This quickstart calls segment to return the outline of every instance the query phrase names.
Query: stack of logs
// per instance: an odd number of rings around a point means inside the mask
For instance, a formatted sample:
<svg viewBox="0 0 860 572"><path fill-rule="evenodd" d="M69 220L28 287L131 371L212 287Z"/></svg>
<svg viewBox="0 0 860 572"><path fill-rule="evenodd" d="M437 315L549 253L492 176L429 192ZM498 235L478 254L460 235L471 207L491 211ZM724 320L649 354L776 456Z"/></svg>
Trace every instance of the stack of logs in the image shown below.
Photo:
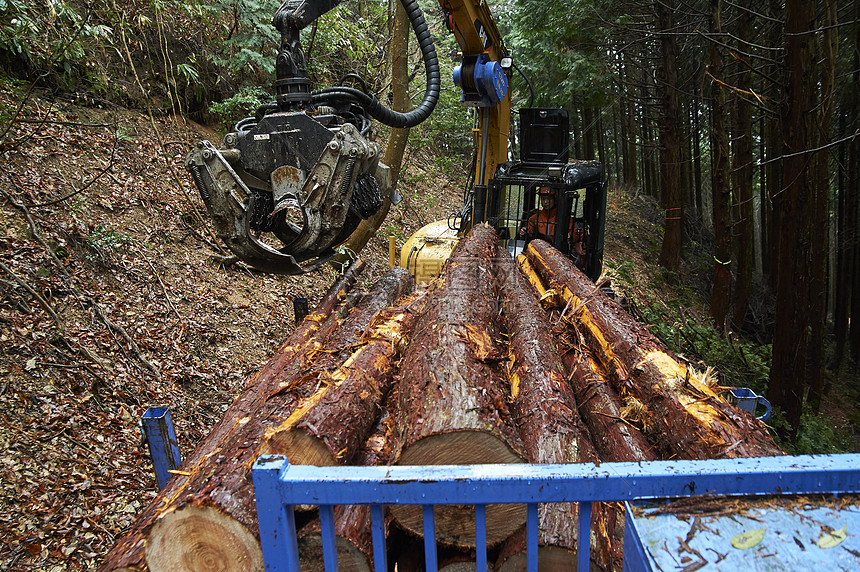
<svg viewBox="0 0 860 572"><path fill-rule="evenodd" d="M107 556L100 570L263 570L250 471L254 460L262 453L285 454L293 464L388 464L563 463L781 455L763 424L728 403L549 244L537 240L515 261L502 249L492 228L479 225L460 243L434 283L416 288L406 270L394 268L363 295L351 291L362 264L355 263L258 374L251 379L225 415ZM540 570L570 569L576 560L576 507L546 504L539 512ZM525 508L518 504L486 507L487 539L497 570L524 570ZM474 567L474 510L468 506L437 506L436 525L442 568ZM337 507L336 514L340 570L370 570L373 562L367 507ZM413 547L422 531L420 508L392 506L387 520L389 560L403 570L422 569ZM608 570L618 563L621 521L617 506L595 506L592 512L592 564ZM319 522L309 507L297 507L302 570L322 570Z"/></svg>

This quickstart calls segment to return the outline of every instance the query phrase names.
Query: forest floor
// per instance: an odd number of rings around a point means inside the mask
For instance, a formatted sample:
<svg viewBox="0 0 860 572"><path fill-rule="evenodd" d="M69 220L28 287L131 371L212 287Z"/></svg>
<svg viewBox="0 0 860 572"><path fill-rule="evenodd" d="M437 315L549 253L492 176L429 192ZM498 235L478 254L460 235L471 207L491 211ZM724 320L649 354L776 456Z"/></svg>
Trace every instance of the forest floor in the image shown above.
<svg viewBox="0 0 860 572"><path fill-rule="evenodd" d="M182 164L187 151L201 138L219 140L213 130L170 117L152 118L102 102L75 102L43 96L24 99L20 92L0 91L4 126L20 107L18 118L0 138L3 160L0 187L0 452L0 570L92 570L156 492L152 470L137 422L149 405L169 405L183 458L218 420L243 385L294 329L293 298L306 297L314 305L338 274L330 267L306 276L271 276L238 265L220 266L216 257L222 254L205 219L204 207ZM463 174L436 172L430 159L411 152L399 191L406 199L393 209L380 232L360 255L368 266L359 285L366 287L388 269L388 235L395 236L398 248L420 226L446 216L461 205ZM634 269L615 283L630 297L670 305L664 279L656 281L654 242L660 234L648 199L613 193L610 202L606 265ZM856 394L844 393L846 403L826 402L834 423L857 442ZM689 311L706 319L692 304Z"/></svg>

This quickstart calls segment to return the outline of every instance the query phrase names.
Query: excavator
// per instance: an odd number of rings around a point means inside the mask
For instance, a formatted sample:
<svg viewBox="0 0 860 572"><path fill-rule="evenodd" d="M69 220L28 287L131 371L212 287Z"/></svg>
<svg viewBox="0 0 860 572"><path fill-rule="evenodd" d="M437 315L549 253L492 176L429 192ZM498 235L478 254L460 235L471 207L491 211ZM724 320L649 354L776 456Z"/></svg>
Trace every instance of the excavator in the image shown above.
<svg viewBox="0 0 860 572"><path fill-rule="evenodd" d="M386 165L381 162L381 147L370 139L373 120L395 128L414 127L428 118L437 103L440 89L440 70L430 32L416 0L401 0L418 42L425 69L426 83L422 101L406 114L389 109L368 91L343 84L313 90L299 32L343 0L285 0L272 19L281 39L276 59L275 100L258 108L254 116L239 120L218 149L210 141L200 141L184 161L197 187L219 237L240 260L262 271L285 274L309 273L332 258L357 227L381 208L386 195L398 199ZM429 280L438 272L458 241L475 224L486 223L496 228L503 246L513 255L519 254L533 236L540 195L552 196L554 225L544 226L542 237L574 260L596 282L602 270L606 199L606 183L601 163L569 159L569 117L564 109L526 107L519 110L519 160L509 159L511 112L510 83L514 65L485 0L439 0L448 30L453 33L462 52L460 64L453 69L453 82L462 90L461 103L474 109L474 153L463 208L446 219L423 227L410 238L401 250L401 262L419 282Z"/></svg>

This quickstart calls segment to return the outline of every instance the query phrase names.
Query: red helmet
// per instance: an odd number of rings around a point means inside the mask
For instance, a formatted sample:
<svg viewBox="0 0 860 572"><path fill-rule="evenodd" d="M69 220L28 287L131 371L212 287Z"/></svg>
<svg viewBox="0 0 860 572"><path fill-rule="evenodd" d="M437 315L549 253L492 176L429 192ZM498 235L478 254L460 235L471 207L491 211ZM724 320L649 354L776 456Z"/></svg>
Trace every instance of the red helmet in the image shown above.
<svg viewBox="0 0 860 572"><path fill-rule="evenodd" d="M552 195L552 192L550 187L546 186L542 186L539 190L539 195Z"/></svg>

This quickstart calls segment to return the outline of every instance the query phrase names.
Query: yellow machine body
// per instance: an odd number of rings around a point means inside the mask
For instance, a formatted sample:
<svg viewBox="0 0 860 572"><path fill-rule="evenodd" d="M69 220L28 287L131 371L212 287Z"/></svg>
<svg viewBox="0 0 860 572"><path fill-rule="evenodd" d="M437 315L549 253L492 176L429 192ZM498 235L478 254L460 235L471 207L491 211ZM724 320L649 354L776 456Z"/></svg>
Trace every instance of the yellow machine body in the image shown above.
<svg viewBox="0 0 860 572"><path fill-rule="evenodd" d="M408 270L418 284L431 281L439 273L460 239L456 230L450 228L447 219L436 221L425 226L411 236L401 249L400 258L400 266Z"/></svg>

